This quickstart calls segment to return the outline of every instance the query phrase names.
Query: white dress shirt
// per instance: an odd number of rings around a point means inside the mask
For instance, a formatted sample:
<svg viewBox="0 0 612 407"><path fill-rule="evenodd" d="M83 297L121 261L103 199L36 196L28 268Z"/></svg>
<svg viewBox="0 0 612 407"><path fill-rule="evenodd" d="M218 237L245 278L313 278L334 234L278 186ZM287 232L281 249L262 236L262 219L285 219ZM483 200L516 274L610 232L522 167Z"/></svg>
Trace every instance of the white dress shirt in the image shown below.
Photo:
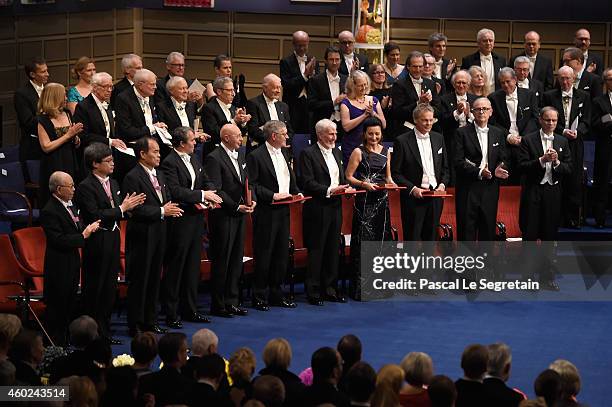
<svg viewBox="0 0 612 407"><path fill-rule="evenodd" d="M337 71L335 76L332 76L330 72L326 69L326 73L328 84L330 90L332 102L334 102L341 93L340 88L340 76ZM335 121L340 121L340 114L339 109L336 108L335 102L334 105L334 111L330 117L330 120Z"/></svg>
<svg viewBox="0 0 612 407"><path fill-rule="evenodd" d="M573 95L573 88L570 88L569 92L562 91L562 104L565 121L564 126L565 130L570 128L570 123L571 107ZM567 102L564 101L567 100Z"/></svg>
<svg viewBox="0 0 612 407"><path fill-rule="evenodd" d="M324 159L327 166L330 177L330 185L327 190L326 197L330 197L331 190L339 185L339 178L340 170L333 154L333 150L325 148L320 142L316 142L322 154Z"/></svg>
<svg viewBox="0 0 612 407"><path fill-rule="evenodd" d="M609 91L608 94L610 101L611 105L612 103L612 91Z"/></svg>
<svg viewBox="0 0 612 407"><path fill-rule="evenodd" d="M527 57L529 60L529 69L530 75L533 79L533 74L536 61L537 58L537 54L533 56L527 56Z"/></svg>
<svg viewBox="0 0 612 407"><path fill-rule="evenodd" d="M106 136L109 140L108 141L109 148L111 145L112 141L110 138L110 123L108 115L108 104L109 103L100 101L94 93L92 93L93 98L100 112L104 122L106 132Z"/></svg>
<svg viewBox="0 0 612 407"><path fill-rule="evenodd" d="M473 114L470 112L467 118L465 112L462 112L460 115L456 109L453 113L454 119L459 123L459 127L464 127L467 123L468 119L474 120L473 119ZM457 103L458 104L461 102L467 103L467 94L463 94L465 95L456 95Z"/></svg>
<svg viewBox="0 0 612 407"><path fill-rule="evenodd" d="M354 53L350 53L352 54L343 54L343 57L347 67L348 73L350 73L352 69L354 62Z"/></svg>
<svg viewBox="0 0 612 407"><path fill-rule="evenodd" d="M543 163L541 163L545 169L545 174L540 183L541 185L547 183L550 185L555 185L558 181L553 183L552 172L553 163L549 162ZM541 129L540 134L542 147L545 154L548 150L548 149L553 148L553 144L554 136L552 133L549 135L545 134Z"/></svg>
<svg viewBox="0 0 612 407"><path fill-rule="evenodd" d="M418 97L419 96L420 97L421 96L422 86L422 82L423 82L422 78L417 79L413 78L409 73L409 77L416 91Z"/></svg>
<svg viewBox="0 0 612 407"><path fill-rule="evenodd" d="M278 112L277 112L275 104L277 101L276 99L272 99L268 98L265 94L263 94L267 107L270 116L270 120L279 120L278 117Z"/></svg>
<svg viewBox="0 0 612 407"><path fill-rule="evenodd" d="M156 128L153 124L153 118L151 109L149 103L149 97L144 97L140 95L136 87L132 87L136 95L141 108L145 118L146 125L149 129L151 135L156 133Z"/></svg>
<svg viewBox="0 0 612 407"><path fill-rule="evenodd" d="M507 109L509 114L511 124L509 130L511 134L517 134L519 133L517 125L518 96L518 90L517 92L518 87L516 87L512 94L505 96Z"/></svg>
<svg viewBox="0 0 612 407"><path fill-rule="evenodd" d="M273 164L278 185L279 188L278 193L289 193L290 183L290 175L287 163L282 153L281 149L276 148L271 145L266 141L265 145L270 156Z"/></svg>
<svg viewBox="0 0 612 407"><path fill-rule="evenodd" d="M181 122L181 125L187 127L191 127L185 108L186 106L186 102L179 102L171 96L171 100L175 110Z"/></svg>
<svg viewBox="0 0 612 407"><path fill-rule="evenodd" d="M302 77L303 77L307 82L308 78L305 74L305 69L307 62L307 54L302 57L296 54L294 50L294 54L297 60ZM307 95L306 86L304 86L301 91L298 97L299 98L308 96Z"/></svg>
<svg viewBox="0 0 612 407"><path fill-rule="evenodd" d="M227 121L235 124L232 117L230 109L231 107L231 102L230 104L226 104L223 102L218 98L216 98L217 103L218 103L222 110L225 116Z"/></svg>
<svg viewBox="0 0 612 407"><path fill-rule="evenodd" d="M476 133L477 135L482 154L482 158L479 166L480 170L479 173L479 177L481 177L482 170L487 166L488 162L488 131L489 131L488 127L481 128L475 124Z"/></svg>
<svg viewBox="0 0 612 407"><path fill-rule="evenodd" d="M486 56L480 52L480 63L481 67L486 73L489 87L492 89L495 89L495 70L493 61L492 54Z"/></svg>
<svg viewBox="0 0 612 407"><path fill-rule="evenodd" d="M242 181L241 177L240 173L241 174L238 161L238 151L233 151L227 148L227 146L223 143L220 144L228 155L235 169L239 179Z"/></svg>
<svg viewBox="0 0 612 407"><path fill-rule="evenodd" d="M30 82L34 88L37 93L39 97L40 98L42 91L44 88L44 86L41 86L35 83L34 81L30 80Z"/></svg>
<svg viewBox="0 0 612 407"><path fill-rule="evenodd" d="M442 75L442 71L443 59L441 58L440 60L436 60L434 63L434 67L433 76L434 76L440 79L443 79Z"/></svg>
<svg viewBox="0 0 612 407"><path fill-rule="evenodd" d="M529 90L529 79L527 78L523 79L525 80L519 81L517 79L517 86L521 88Z"/></svg>
<svg viewBox="0 0 612 407"><path fill-rule="evenodd" d="M428 189L431 187L435 188L438 186L436 178L430 137L429 133L425 134L421 134L416 128L414 130L416 137L418 147L423 169L422 181L420 187L424 189Z"/></svg>

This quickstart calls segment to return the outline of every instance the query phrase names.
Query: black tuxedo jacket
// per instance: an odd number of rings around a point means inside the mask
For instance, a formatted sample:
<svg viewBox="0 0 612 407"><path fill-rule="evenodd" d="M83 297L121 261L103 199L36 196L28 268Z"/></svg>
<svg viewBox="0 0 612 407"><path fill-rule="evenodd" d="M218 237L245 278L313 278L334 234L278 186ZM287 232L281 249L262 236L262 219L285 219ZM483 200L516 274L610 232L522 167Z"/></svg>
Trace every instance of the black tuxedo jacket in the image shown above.
<svg viewBox="0 0 612 407"><path fill-rule="evenodd" d="M522 395L506 385L501 379L495 378L485 378L483 381L483 392L485 396L485 405L489 406L504 407L517 407L523 399Z"/></svg>
<svg viewBox="0 0 612 407"><path fill-rule="evenodd" d="M149 228L149 224L155 224L162 223L161 214L161 207L166 203L171 200L171 195L169 190L165 181L164 173L158 169L156 171L157 178L161 188L162 199L161 202L152 184L148 174L145 170L142 165L138 164L124 177L122 188L124 195L130 193L143 193L146 195L145 202L132 210L130 220L133 222L128 222L128 232L130 229L130 223L134 229L143 230Z"/></svg>
<svg viewBox="0 0 612 407"><path fill-rule="evenodd" d="M538 110L536 97L533 92L517 87L518 106L517 107L517 127L520 135L523 136L538 129ZM488 123L501 127L509 131L511 124L510 118L506 102L506 95L503 90L499 90L488 96L493 109L493 114Z"/></svg>
<svg viewBox="0 0 612 407"><path fill-rule="evenodd" d="M163 102L171 102L170 95L166 88L166 85L170 77L169 73L165 76L157 79L156 84L156 90L154 96L153 96L156 106L158 106ZM192 84L193 80L185 78L188 86Z"/></svg>
<svg viewBox="0 0 612 407"><path fill-rule="evenodd" d="M251 119L247 124L248 132L249 146L254 146L253 141L260 145L264 143L266 139L261 128L265 123L271 120L265 99L263 94L261 94L249 100L248 101L246 107L247 113L251 115ZM289 110L289 106L284 102L278 101L274 103L279 120L286 124L290 142L293 138L293 129L291 125Z"/></svg>
<svg viewBox="0 0 612 407"><path fill-rule="evenodd" d="M447 93L446 82L445 80L436 77L432 75L429 79L433 81L434 83L434 89L437 89L436 83L440 85L440 89L438 93L437 91L439 97Z"/></svg>
<svg viewBox="0 0 612 407"><path fill-rule="evenodd" d="M423 168L415 133L413 129L397 137L394 143L391 164L392 178L398 185L408 187L401 192L407 196L411 191L413 187L420 187L423 175ZM438 184L448 185L449 181L449 172L447 160L446 149L443 137L441 134L431 131L430 138L435 174Z"/></svg>
<svg viewBox="0 0 612 407"><path fill-rule="evenodd" d="M603 60L600 54L589 51L588 54L588 58L585 62L586 66L588 67L591 63L595 63L596 64L596 68L595 69L592 73L597 76L601 77L602 74L605 67Z"/></svg>
<svg viewBox="0 0 612 407"><path fill-rule="evenodd" d="M529 193L528 187L538 186L545 174L545 169L541 165L539 159L544 153L539 130L526 135L522 140L520 146L519 165L523 176L522 181L523 188L522 193ZM557 151L560 163L557 167L552 169L552 175L553 183L562 180L562 178L572 172L572 166L571 155L568 140L564 137L554 133L553 148Z"/></svg>
<svg viewBox="0 0 612 407"><path fill-rule="evenodd" d="M457 108L457 98L456 93L453 91L444 95L440 99L440 110L439 117L441 126L446 140L449 140L459 127L459 122L455 120L454 113ZM467 93L467 101L471 107L477 98L478 97L470 93ZM465 117L469 120L469 111Z"/></svg>
<svg viewBox="0 0 612 407"><path fill-rule="evenodd" d="M249 182L254 191L258 199L256 207L260 210L266 207L270 207L273 201L273 195L278 191L279 187L272 159L266 145L254 150L247 156L247 169L249 177ZM282 152L288 167L290 178L289 193L294 195L300 193L296 183L296 178L290 164L287 151L283 148Z"/></svg>
<svg viewBox="0 0 612 407"><path fill-rule="evenodd" d="M475 124L470 124L457 130L456 137L454 164L457 171L457 183L470 183L478 180L479 168L482 158L482 152L476 131ZM489 171L493 172L496 167L503 162L507 163L507 155L505 146L506 142L506 135L504 131L491 125L488 132L488 155L487 159ZM493 177L491 181L496 182L497 178Z"/></svg>
<svg viewBox="0 0 612 407"><path fill-rule="evenodd" d="M571 126L575 119L579 116L577 130L580 138L584 137L589 132L590 126L590 117L591 103L589 94L583 91L574 89L570 110L570 116L569 125ZM543 106L552 106L556 108L559 114L557 126L555 132L562 135L565 128L566 119L563 107L562 93L561 89L557 88L546 92L543 98Z"/></svg>
<svg viewBox="0 0 612 407"><path fill-rule="evenodd" d="M530 83L531 79L535 79L539 81L543 84L545 92L546 91L553 88L554 82L553 65L551 59L542 53L538 53L535 61L533 75L530 75ZM514 68L514 63L517 57L522 56L527 56L525 52L522 53L511 58L509 66Z"/></svg>
<svg viewBox="0 0 612 407"><path fill-rule="evenodd" d="M165 406L171 404L187 404L189 400L189 395L194 385L193 381L182 375L179 370L171 368L163 367L162 370L142 376L139 381L139 398L148 393L155 395L155 404L158 406Z"/></svg>
<svg viewBox="0 0 612 407"><path fill-rule="evenodd" d="M149 129L146 125L145 117L137 97L133 90L129 90L121 93L117 96L115 109L116 115L116 130L119 137L126 143L135 141L142 137L151 135ZM149 104L153 118L153 124L158 121L153 97L149 97Z"/></svg>
<svg viewBox="0 0 612 407"><path fill-rule="evenodd" d="M225 214L231 216L239 216L243 215L238 211L239 204L244 204L245 195L245 180L247 177L245 157L244 154L239 152L238 161L240 173L239 177L233 164L222 146L218 146L204 158L204 167L211 183L212 187L223 200L221 207ZM252 193L252 200L257 201L255 193ZM219 214L219 211L214 211L210 214Z"/></svg>
<svg viewBox="0 0 612 407"><path fill-rule="evenodd" d="M116 110L116 100L119 94L123 93L126 89L130 89L133 86L126 77L124 77L113 86L113 91L112 89L110 104L112 109Z"/></svg>
<svg viewBox="0 0 612 407"><path fill-rule="evenodd" d="M72 122L83 124L83 130L80 135L81 139L81 146L83 149L93 142L99 142L108 145L108 141L105 124L101 113L94 99L93 94L91 94L77 104ZM110 107L107 111L110 127L110 138L115 138L114 131L114 117Z"/></svg>
<svg viewBox="0 0 612 407"><path fill-rule="evenodd" d="M221 107L217 101L216 96L202 108L202 120L204 132L210 135L211 139L206 143L211 143L212 146L219 144L221 142L220 135L220 130L223 125L230 123L227 119ZM231 118L233 118L236 112L236 108L233 104L230 108ZM247 126L238 126L244 136L247 131Z"/></svg>
<svg viewBox="0 0 612 407"><path fill-rule="evenodd" d="M507 66L505 58L494 52L491 53L494 67L494 71L495 79L494 77L495 85L495 90L500 89L500 85L498 77L498 73L503 67ZM469 70L471 66L475 65L481 67L480 55L480 51L476 51L475 53L465 56L462 60L461 69Z"/></svg>
<svg viewBox="0 0 612 407"><path fill-rule="evenodd" d="M228 393L223 393L214 389L212 386L206 383L201 383L197 382L192 384L188 397L188 406L206 406L229 407L233 407L234 405L228 396Z"/></svg>
<svg viewBox="0 0 612 407"><path fill-rule="evenodd" d="M449 75L447 75L447 71L449 63L450 63L450 59L446 58L442 58L441 74L441 78L439 78L443 81L444 85L444 90L441 92L445 93L452 92L453 88L452 84L450 80L451 79L453 74L457 71L458 67L456 65L454 71Z"/></svg>
<svg viewBox="0 0 612 407"><path fill-rule="evenodd" d="M350 407L350 399L333 385L329 383L314 383L305 389L303 394L304 406L317 406L323 404L330 403L337 407Z"/></svg>
<svg viewBox="0 0 612 407"><path fill-rule="evenodd" d="M528 90L534 93L536 97L537 106L539 107L543 107L543 96L545 92L544 87L544 85L539 80L533 79L529 79L529 88Z"/></svg>
<svg viewBox="0 0 612 407"><path fill-rule="evenodd" d="M30 82L28 81L26 85L16 90L14 96L14 106L21 133L19 152L20 161L24 162L27 160L37 160L41 158L42 152L39 142L37 128L38 122L36 118L37 114L37 106L39 98L38 94Z"/></svg>
<svg viewBox="0 0 612 407"><path fill-rule="evenodd" d="M354 53L354 59L358 60L359 64L359 70L364 71L362 72L369 73L369 64L367 56L362 54ZM339 68L339 72L343 74L348 76L349 74L347 65L343 55L341 54L340 58L341 60L341 64Z"/></svg>
<svg viewBox="0 0 612 407"><path fill-rule="evenodd" d="M392 102L392 116L398 121L396 129L402 129L403 123L406 121L413 123L413 111L417 106L420 95L418 95L409 74L405 78L395 81L392 87L391 94ZM432 96L432 100L429 104L434 108L436 117L439 115L440 99L436 91L435 83L429 79L423 78L421 86L423 93L430 89Z"/></svg>
<svg viewBox="0 0 612 407"><path fill-rule="evenodd" d="M603 94L603 86L601 76L598 76L585 70L581 77L578 85L578 89L582 90L590 94L591 101L592 100Z"/></svg>
<svg viewBox="0 0 612 407"><path fill-rule="evenodd" d="M334 104L329 87L326 70L321 73L311 78L308 83L308 107L312 114L311 125L311 129L320 120L325 118L329 119L334 112ZM339 88L340 90L340 94L345 93L345 87L347 76L339 72L340 80Z"/></svg>
<svg viewBox="0 0 612 407"><path fill-rule="evenodd" d="M195 174L195 180L193 190L191 187L191 177L186 165L176 151L172 149L160 165L159 170L163 173L167 187L174 202L178 204L185 212L185 214L193 214L198 213L194 205L202 202L202 190L211 190L211 184L209 179L198 159L192 154L189 161L193 167Z"/></svg>
<svg viewBox="0 0 612 407"><path fill-rule="evenodd" d="M157 113L159 121L160 121L166 124L171 135L176 128L182 126L181 120L171 99L169 98L164 98L157 102ZM197 114L197 106L196 102L191 102L187 101L185 107L185 111L188 117L189 127L193 128L195 119Z"/></svg>
<svg viewBox="0 0 612 407"><path fill-rule="evenodd" d="M487 407L484 396L483 389L483 384L480 382L468 380L460 378L454 383L457 391L457 397L455 405L457 407Z"/></svg>
<svg viewBox="0 0 612 407"><path fill-rule="evenodd" d="M301 73L298 61L294 53L291 53L290 55L281 60L279 64L280 70L280 75L283 88L283 101L291 106L298 98L304 87L308 87L308 81L304 79ZM315 76L319 71L318 65L315 65ZM313 57L309 55L307 58L307 64Z"/></svg>
<svg viewBox="0 0 612 407"><path fill-rule="evenodd" d="M110 178L110 184L112 199L113 197L114 209L112 206L101 183L93 173L89 173L89 175L79 184L75 194L75 198L80 208L80 216L85 224L90 224L97 220L101 220L100 226L108 230L112 230L115 222L119 222L124 216L119 207L122 202L122 198L120 188L116 180ZM94 233L89 239L93 239L102 234L98 233Z"/></svg>
<svg viewBox="0 0 612 407"><path fill-rule="evenodd" d="M592 104L592 125L594 133L600 138L605 138L608 136L612 136L612 120L605 123L601 119L608 114L612 114L612 105L608 94L606 93L597 98L593 99Z"/></svg>
<svg viewBox="0 0 612 407"><path fill-rule="evenodd" d="M304 204L315 205L335 205L341 202L333 198L326 198L327 190L331 183L331 180L328 168L322 153L317 142L303 150L299 160L300 168L299 184L305 195L311 196L314 198ZM342 160L342 152L335 147L332 152L339 169L339 185L347 184L343 169Z"/></svg>

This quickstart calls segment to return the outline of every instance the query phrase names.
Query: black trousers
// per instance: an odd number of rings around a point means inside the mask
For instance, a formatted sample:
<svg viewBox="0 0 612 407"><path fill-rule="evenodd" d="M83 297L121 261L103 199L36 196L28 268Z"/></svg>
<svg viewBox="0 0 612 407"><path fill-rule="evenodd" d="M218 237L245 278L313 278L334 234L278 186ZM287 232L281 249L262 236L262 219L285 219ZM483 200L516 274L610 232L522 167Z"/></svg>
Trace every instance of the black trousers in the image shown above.
<svg viewBox="0 0 612 407"><path fill-rule="evenodd" d="M76 310L78 287L80 276L79 270L64 269L60 275L52 276L45 272L45 282L44 295L46 307L46 316L48 331L50 336L57 346L64 346L68 343L67 338L68 327L74 316Z"/></svg>
<svg viewBox="0 0 612 407"><path fill-rule="evenodd" d="M409 197L407 193L401 195L401 212L404 241L436 241L436 230L438 226L443 206L443 200L439 198L433 198L427 197L420 199Z"/></svg>
<svg viewBox="0 0 612 407"><path fill-rule="evenodd" d="M580 220L580 209L582 206L582 202L584 178L583 164L584 162L584 144L582 139L569 140L569 143L573 170L563 181L562 200L563 204L562 208L563 220L567 223Z"/></svg>
<svg viewBox="0 0 612 407"><path fill-rule="evenodd" d="M594 175L594 216L597 223L604 224L606 217L606 210L608 205L609 183L612 173L612 139L607 135L602 135L597 138L595 148Z"/></svg>
<svg viewBox="0 0 612 407"><path fill-rule="evenodd" d="M551 241L556 239L561 216L561 185L540 184L536 185L523 186L524 192L521 198L520 216L519 222L524 241L534 241L538 239L546 241Z"/></svg>
<svg viewBox="0 0 612 407"><path fill-rule="evenodd" d="M456 205L457 239L461 241L491 241L495 240L496 222L499 194L499 187L497 183L492 183L486 180L481 180L466 184L457 182L455 203Z"/></svg>

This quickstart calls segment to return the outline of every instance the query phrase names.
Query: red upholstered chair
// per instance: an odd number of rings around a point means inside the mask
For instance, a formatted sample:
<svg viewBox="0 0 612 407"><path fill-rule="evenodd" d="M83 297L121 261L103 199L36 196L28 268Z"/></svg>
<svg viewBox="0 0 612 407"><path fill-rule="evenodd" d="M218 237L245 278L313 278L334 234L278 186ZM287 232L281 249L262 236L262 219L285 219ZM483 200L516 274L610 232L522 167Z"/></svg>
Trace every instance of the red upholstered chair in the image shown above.
<svg viewBox="0 0 612 407"><path fill-rule="evenodd" d="M519 219L519 215L521 188L520 186L500 186L500 191L497 215L497 228L499 240L505 240L508 238L519 238L522 236L518 221Z"/></svg>
<svg viewBox="0 0 612 407"><path fill-rule="evenodd" d="M441 198L427 198L430 199L443 199L443 210L440 219L439 236L439 240L446 241L450 241L456 239L456 218L455 195L455 187L448 187L446 192L453 197Z"/></svg>
<svg viewBox="0 0 612 407"><path fill-rule="evenodd" d="M24 266L21 270L23 270L27 273L23 275L24 281L32 283L33 288L30 292L31 295L43 295L43 285L44 259L46 247L46 237L41 227L30 227L17 230L13 232L13 238L20 263Z"/></svg>
<svg viewBox="0 0 612 407"><path fill-rule="evenodd" d="M399 190L390 190L389 193L389 204L391 223L392 228L393 240L398 241L403 241L403 231L401 215L400 193Z"/></svg>

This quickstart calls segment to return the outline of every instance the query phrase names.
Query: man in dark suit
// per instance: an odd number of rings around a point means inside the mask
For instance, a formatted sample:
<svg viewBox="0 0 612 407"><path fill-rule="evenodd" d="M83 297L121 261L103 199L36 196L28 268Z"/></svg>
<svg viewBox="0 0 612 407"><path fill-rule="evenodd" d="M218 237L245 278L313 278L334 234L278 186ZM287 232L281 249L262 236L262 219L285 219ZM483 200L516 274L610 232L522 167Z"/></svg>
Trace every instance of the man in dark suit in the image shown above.
<svg viewBox="0 0 612 407"><path fill-rule="evenodd" d="M84 154L86 167L92 172L79 184L76 193L76 200L80 209L80 215L84 222L88 224L100 220L100 227L97 233L86 240L83 252L83 285L82 290L85 303L85 312L96 320L100 335L112 344L120 344L121 342L111 337L110 320L116 294L117 284L117 277L120 266L120 243L119 222L126 217L129 211L143 203L145 198L144 194L128 194L122 199L117 181L109 177L115 168L111 150L108 145L96 142L90 144L85 150Z"/></svg>
<svg viewBox="0 0 612 407"><path fill-rule="evenodd" d="M215 353L198 358L196 365L195 374L196 383L192 385L189 397L189 405L193 406L200 405L205 405L223 407L231 407L235 405L229 400L229 393L220 391L220 386L226 376L225 371L226 365L224 359L219 355Z"/></svg>
<svg viewBox="0 0 612 407"><path fill-rule="evenodd" d="M434 190L439 191L444 191L449 179L446 150L442 134L431 131L434 119L434 112L432 107L426 104L420 104L414 109L413 117L415 128L399 136L394 143L391 164L392 178L398 185L407 187L401 193L401 206L404 240L411 241L421 240L428 241L435 241L436 231L442 210L442 200L431 197L425 197L424 193Z"/></svg>
<svg viewBox="0 0 612 407"><path fill-rule="evenodd" d="M510 61L510 66L515 68L515 61L517 57L524 56L528 58L529 66L529 79L535 79L542 82L545 91L553 88L554 77L552 60L542 53L539 53L540 47L540 35L535 31L530 31L525 34L525 40L524 44L525 48L525 52L512 58Z"/></svg>
<svg viewBox="0 0 612 407"><path fill-rule="evenodd" d="M80 274L81 258L78 249L84 247L86 239L100 227L100 220L95 221L83 228L79 221L77 212L71 203L74 195L74 185L71 175L58 171L51 174L48 187L52 196L41 212L40 221L46 237L46 246L44 262L44 298L47 306L46 313L48 331L55 344L61 346L65 345L68 325L75 311Z"/></svg>
<svg viewBox="0 0 612 407"><path fill-rule="evenodd" d="M113 110L117 110L115 104L117 96L123 92L123 91L132 87L134 83L133 79L136 72L143 68L142 60L141 57L135 54L127 54L122 58L121 63L122 70L124 74L124 77L114 85L111 96L110 105Z"/></svg>
<svg viewBox="0 0 612 407"><path fill-rule="evenodd" d="M524 241L534 241L538 239L545 241L555 240L560 221L561 203L561 180L572 172L571 155L567 138L555 133L559 115L555 108L548 106L542 109L540 118L541 130L526 135L521 142L519 164L523 174L522 179L521 201L519 217L519 223Z"/></svg>
<svg viewBox="0 0 612 407"><path fill-rule="evenodd" d="M242 142L242 135L240 130L235 124L226 124L221 129L221 145L205 157L204 165L211 182L213 188L222 199L221 208L209 211L209 223L211 235L209 252L212 262L211 314L228 318L234 315L246 315L247 311L239 307L238 300L239 281L242 270L246 219L254 210L256 203L255 197L251 197L252 204L247 205L246 187L247 183L247 174L245 170L245 156L237 152Z"/></svg>
<svg viewBox="0 0 612 407"><path fill-rule="evenodd" d="M195 129L194 124L197 114L197 103L188 100L189 93L186 80L179 76L174 76L165 83L165 87L167 88L168 98L163 98L157 105L157 111L159 120L166 124L170 134L173 134L174 130L179 127L188 127ZM196 134L196 140L201 137Z"/></svg>
<svg viewBox="0 0 612 407"><path fill-rule="evenodd" d="M293 33L292 42L294 49L293 53L281 60L279 64L280 68L280 73L283 89L283 100L289 107L292 127L294 131L300 134L306 134L310 132L310 123L307 98L308 86L309 79L319 72L316 58L308 55L309 35L303 31L297 31Z"/></svg>
<svg viewBox="0 0 612 407"><path fill-rule="evenodd" d="M456 137L456 153L453 164L456 168L457 174L456 199L455 198L458 240L471 241L495 241L496 220L499 194L499 179L508 179L508 172L502 166L506 159L505 144L505 132L497 127L487 125L492 112L490 101L486 98L480 97L473 102L472 109L474 117L474 122L457 130Z"/></svg>
<svg viewBox="0 0 612 407"><path fill-rule="evenodd" d="M447 92L452 90L451 78L457 67L457 62L455 58L451 59L445 58L448 38L442 33L434 33L429 36L428 41L429 52L434 58L434 67L433 76L444 81Z"/></svg>
<svg viewBox="0 0 612 407"><path fill-rule="evenodd" d="M247 102L247 113L251 115L251 119L248 123L248 135L247 150L248 152L266 142L263 133L263 125L270 120L278 120L284 122L287 128L289 137L289 143L290 145L294 134L291 124L289 106L285 103L279 100L280 95L282 91L281 80L279 77L273 74L268 74L263 78L262 87L262 93Z"/></svg>
<svg viewBox="0 0 612 407"><path fill-rule="evenodd" d="M575 47L580 49L583 52L585 64L585 69L597 76L601 76L605 67L602 57L598 53L588 52L591 44L591 38L590 33L586 28L582 28L576 31L574 41Z"/></svg>
<svg viewBox="0 0 612 407"><path fill-rule="evenodd" d="M434 57L428 53L424 54L424 67L423 71L422 78L432 80L435 84L435 88L438 95L441 96L447 92L446 85L446 81L439 78L434 75L435 71L436 61Z"/></svg>
<svg viewBox="0 0 612 407"><path fill-rule="evenodd" d="M329 119L335 122L341 130L340 113L340 104L346 97L345 87L347 76L338 71L341 59L340 51L336 48L332 47L328 47L325 52L324 57L326 65L326 70L310 79L308 85L308 108L311 113L310 131L312 143L316 142L316 134L314 127L317 122L322 119Z"/></svg>
<svg viewBox="0 0 612 407"><path fill-rule="evenodd" d="M504 167L510 171L509 183L512 185L518 185L520 181L519 152L522 136L538 130L538 124L537 120L538 114L537 102L535 94L526 89L518 88L517 83L516 74L512 68L506 67L499 72L499 78L501 85L501 89L489 95L489 99L493 109L493 114L489 121L490 124L500 127L505 130L508 134L506 138L508 151L508 161Z"/></svg>
<svg viewBox="0 0 612 407"><path fill-rule="evenodd" d="M604 72L603 76L606 87L606 93L592 101L592 124L593 132L596 136L594 174L594 184L597 191L595 195L594 212L596 227L601 228L605 227L606 211L608 204L608 193L609 181L612 175L612 160L610 160L612 153L612 68L607 68Z"/></svg>
<svg viewBox="0 0 612 407"><path fill-rule="evenodd" d="M173 218L168 221L168 241L165 259L165 271L162 282L162 306L166 315L166 324L169 328L180 329L182 325L178 318L179 312L182 320L193 322L210 322L207 318L197 312L197 291L200 278L200 257L204 227L203 211L195 205L206 206L220 204L223 200L211 189L211 184L199 160L193 156L196 142L194 131L189 127L182 126L176 128L172 135L173 149L164 160L160 167L173 200L183 210L182 217Z"/></svg>
<svg viewBox="0 0 612 407"><path fill-rule="evenodd" d="M495 43L495 35L493 31L484 27L477 34L478 51L472 54L463 57L461 68L467 70L474 65L479 66L484 69L487 76L489 87L491 89L500 89L500 83L498 77L498 73L502 68L506 66L506 59L493 51Z"/></svg>
<svg viewBox="0 0 612 407"><path fill-rule="evenodd" d="M252 151L247 158L247 166L249 177L249 181L255 192L258 202L253 221L253 234L255 259L255 274L253 290L253 307L263 311L269 310L268 305L293 308L297 305L284 297L281 288L281 284L285 276L288 264L288 253L290 217L289 205L273 205L274 202L288 199L300 192L297 187L294 172L289 164L286 150L287 130L283 122L272 120L264 125L264 134L266 138L265 146Z"/></svg>
<svg viewBox="0 0 612 407"><path fill-rule="evenodd" d="M336 125L328 119L323 119L315 125L318 141L304 150L299 161L300 167L300 184L305 194L314 198L305 202L303 208L303 221L304 239L308 252L307 272L305 285L309 303L313 305L323 305L323 300L338 302L347 301L336 290L339 256L339 239L342 222L342 206L341 197L334 197L334 193L343 193L349 187L344 174L342 163L342 153L335 146L337 134Z"/></svg>
<svg viewBox="0 0 612 407"><path fill-rule="evenodd" d="M228 77L217 77L213 83L213 88L217 96L205 105L202 111L203 131L211 137L204 145L203 154L204 157L213 150L220 144L220 129L226 124L231 123L237 125L245 136L248 130L247 125L251 117L244 108L236 108L232 103L235 94L233 81Z"/></svg>
<svg viewBox="0 0 612 407"><path fill-rule="evenodd" d="M582 90L589 93L591 101L597 97L602 95L602 89L603 87L601 77L593 73L589 72L584 63L585 62L583 52L578 48L566 48L563 53L563 64L571 67L576 74L577 79L574 83L574 88Z"/></svg>
<svg viewBox="0 0 612 407"><path fill-rule="evenodd" d="M558 70L557 82L559 87L545 93L543 100L544 106L551 106L558 110L559 116L555 133L565 136L568 140L573 166L573 170L569 176L564 179L563 188L563 216L566 226L573 228L580 228L582 202L584 139L590 131L590 123L591 117L590 112L591 102L587 93L572 87L575 80L575 73L570 67L564 66Z"/></svg>
<svg viewBox="0 0 612 407"><path fill-rule="evenodd" d="M41 57L37 57L25 64L25 72L28 79L28 83L16 90L14 96L14 108L17 115L17 120L21 131L21 135L19 143L19 159L25 174L27 175L26 160L40 160L42 152L38 139L38 132L37 128L38 122L36 118L38 111L37 106L39 98L45 84L48 82L49 74L46 62Z"/></svg>
<svg viewBox="0 0 612 407"><path fill-rule="evenodd" d="M164 174L156 169L160 162L159 146L155 140L149 137L144 137L134 142L134 152L138 159L138 163L125 177L122 188L124 194L135 193L139 194L144 193L146 197L143 204L133 209L127 225L126 238L126 276L129 281L128 292L128 321L129 335L134 336L138 331L165 332L157 324L157 304L162 266L166 245L166 219L181 216L183 211L177 204L170 201L170 192L166 184Z"/></svg>
<svg viewBox="0 0 612 407"><path fill-rule="evenodd" d="M414 128L413 114L414 110L418 104L423 103L429 104L432 108L436 117L439 113L440 102L434 81L422 77L425 61L423 54L417 51L412 51L406 59L406 67L410 74L404 78L394 82L391 93L392 105L392 116L397 121L396 128L399 134L408 130Z"/></svg>
<svg viewBox="0 0 612 407"><path fill-rule="evenodd" d="M166 85L171 78L176 77L184 77L185 71L185 58L183 54L179 52L173 51L167 57L165 62L166 62L167 75L157 79L155 95L154 96L156 106L158 106L164 102L167 104L171 101L171 96L169 90ZM194 92L188 92L188 100L191 102L195 102L201 107L204 103L204 97L203 93L192 91ZM187 84L189 85L193 82L190 80L186 80Z"/></svg>
<svg viewBox="0 0 612 407"><path fill-rule="evenodd" d="M524 56L517 56L514 61L514 70L517 77L517 86L520 88L527 89L535 94L538 108L542 106L542 101L544 93L544 85L539 80L535 79L529 77L529 58Z"/></svg>
<svg viewBox="0 0 612 407"><path fill-rule="evenodd" d="M484 395L486 406L510 407L517 407L524 398L524 396L506 385L510 375L512 357L510 349L505 343L496 343L488 346L489 352L487 367L487 374L484 379L482 388Z"/></svg>
<svg viewBox="0 0 612 407"><path fill-rule="evenodd" d="M303 398L305 406L317 406L328 403L338 407L350 407L350 400L347 395L339 391L337 387L343 370L342 365L342 360L339 353L335 349L328 347L324 347L315 351L311 358L311 364L313 375L313 384L304 390Z"/></svg>
<svg viewBox="0 0 612 407"><path fill-rule="evenodd" d="M489 355L488 348L480 344L473 344L467 346L464 350L461 357L461 367L464 373L464 376L455 381L455 387L457 391L457 396L455 404L456 407L486 407L487 405L484 399L485 395L483 391L483 379L487 371L487 367Z"/></svg>
<svg viewBox="0 0 612 407"><path fill-rule="evenodd" d="M341 51L341 61L339 69L339 72L347 76L354 70L361 70L367 74L369 71L369 64L367 56L365 55L354 52L355 44L355 39L352 32L347 30L339 32L338 39L339 48Z"/></svg>

